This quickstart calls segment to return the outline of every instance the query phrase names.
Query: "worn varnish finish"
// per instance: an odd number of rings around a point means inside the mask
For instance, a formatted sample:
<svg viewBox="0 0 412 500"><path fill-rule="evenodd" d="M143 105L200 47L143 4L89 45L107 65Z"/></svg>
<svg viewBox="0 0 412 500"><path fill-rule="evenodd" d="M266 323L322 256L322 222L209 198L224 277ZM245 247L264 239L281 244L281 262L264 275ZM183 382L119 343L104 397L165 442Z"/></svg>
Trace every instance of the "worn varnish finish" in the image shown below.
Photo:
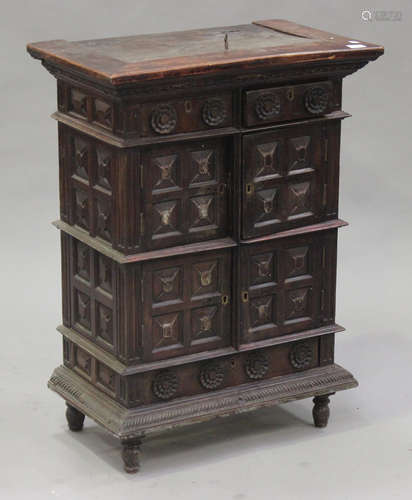
<svg viewBox="0 0 412 500"><path fill-rule="evenodd" d="M314 425L324 428L329 418L329 395L358 384L351 374L333 362L335 335L344 329L335 323L336 254L337 229L347 224L338 219L340 124L349 115L342 111L342 79L381 55L384 48L278 19L246 25L161 34L71 42L61 40L28 44L28 51L57 78L57 110L53 117L59 121L60 220L54 224L61 230L63 303L63 365L55 370L48 384L68 402L66 414L70 430L81 431L86 414L121 439L126 472L138 471L141 438L149 432L312 396Z"/></svg>

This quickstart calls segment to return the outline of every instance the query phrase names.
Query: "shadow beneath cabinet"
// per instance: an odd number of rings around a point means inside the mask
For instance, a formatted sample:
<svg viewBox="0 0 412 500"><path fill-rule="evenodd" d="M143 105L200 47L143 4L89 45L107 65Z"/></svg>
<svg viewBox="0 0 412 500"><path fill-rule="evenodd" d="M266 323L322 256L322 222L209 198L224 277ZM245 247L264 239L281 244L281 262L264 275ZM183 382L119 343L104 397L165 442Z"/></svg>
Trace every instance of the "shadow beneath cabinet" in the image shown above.
<svg viewBox="0 0 412 500"><path fill-rule="evenodd" d="M84 431L58 437L67 443L67 437L72 438L120 473L130 480L136 480L140 477L151 478L172 473L183 468L203 467L244 454L267 448L277 448L294 445L305 440L320 439L322 435L344 431L341 425L333 426L333 400L330 428L320 429L314 427L312 419L312 400L289 403L287 407L279 406L264 408L250 412L226 417L219 417L203 423L185 426L150 435L144 438L141 449L141 470L136 474L126 474L123 470L120 441L86 417Z"/></svg>

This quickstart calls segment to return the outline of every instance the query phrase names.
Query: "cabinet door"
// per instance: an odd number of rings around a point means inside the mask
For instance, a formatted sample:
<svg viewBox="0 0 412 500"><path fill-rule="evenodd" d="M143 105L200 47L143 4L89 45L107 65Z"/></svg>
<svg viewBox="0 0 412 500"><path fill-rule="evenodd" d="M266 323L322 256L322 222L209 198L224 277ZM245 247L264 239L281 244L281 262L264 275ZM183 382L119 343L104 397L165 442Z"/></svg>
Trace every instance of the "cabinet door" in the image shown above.
<svg viewBox="0 0 412 500"><path fill-rule="evenodd" d="M228 209L228 191L227 186L229 171L231 167L227 139L214 139L209 141L180 143L171 145L154 146L145 150L142 154L144 194L144 237L147 249L155 249L207 240L227 235Z"/></svg>
<svg viewBox="0 0 412 500"><path fill-rule="evenodd" d="M193 353L228 346L231 342L231 330L230 295L232 273L230 249L182 257L173 257L145 264L143 268L144 314L144 356L146 361Z"/></svg>
<svg viewBox="0 0 412 500"><path fill-rule="evenodd" d="M324 176L326 152L321 126L313 124L244 135L243 143L243 238L247 239L313 223L320 219L325 211L323 202Z"/></svg>
<svg viewBox="0 0 412 500"><path fill-rule="evenodd" d="M250 343L318 327L334 321L334 311L336 254L336 230L325 233L317 233L303 237L286 238L269 242L243 246L241 250L241 312L242 318L241 343Z"/></svg>

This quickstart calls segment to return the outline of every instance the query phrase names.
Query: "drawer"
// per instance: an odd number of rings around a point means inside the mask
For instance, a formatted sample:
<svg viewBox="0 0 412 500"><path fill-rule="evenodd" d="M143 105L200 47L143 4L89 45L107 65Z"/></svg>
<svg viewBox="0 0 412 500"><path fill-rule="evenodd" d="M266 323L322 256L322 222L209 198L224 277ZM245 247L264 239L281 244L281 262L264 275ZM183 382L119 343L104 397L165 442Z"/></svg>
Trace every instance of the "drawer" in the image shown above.
<svg viewBox="0 0 412 500"><path fill-rule="evenodd" d="M232 95L229 91L215 95L199 96L156 102L143 103L130 106L127 113L126 130L130 133L138 133L139 137L162 136L206 130L232 126L233 122L232 103Z"/></svg>
<svg viewBox="0 0 412 500"><path fill-rule="evenodd" d="M162 359L229 346L231 342L231 300L230 296L232 275L231 250L210 251L199 255L190 255L183 257L174 257L164 260L147 263L143 265L144 313L144 327L143 340L145 361Z"/></svg>
<svg viewBox="0 0 412 500"><path fill-rule="evenodd" d="M244 239L265 235L292 228L313 223L322 218L325 213L326 200L325 185L326 171L331 158L327 159L327 133L322 133L322 125L313 124L311 125L291 127L266 132L249 134L243 137L243 172L242 235Z"/></svg>
<svg viewBox="0 0 412 500"><path fill-rule="evenodd" d="M329 81L315 83L275 87L263 89L246 91L244 95L244 122L245 126L256 126L279 122L323 115L335 110L340 109L340 90Z"/></svg>
<svg viewBox="0 0 412 500"><path fill-rule="evenodd" d="M242 317L241 342L248 344L313 328L332 322L334 317L336 253L336 230L300 237L288 238L250 245L244 245L241 250L240 260L241 284L241 313Z"/></svg>
<svg viewBox="0 0 412 500"><path fill-rule="evenodd" d="M230 160L231 156L229 143L230 139L212 139L207 141L182 143L146 148L142 154L142 165L144 173L143 189L144 231L145 248L156 249L221 237L228 235L229 203L228 175L231 169Z"/></svg>

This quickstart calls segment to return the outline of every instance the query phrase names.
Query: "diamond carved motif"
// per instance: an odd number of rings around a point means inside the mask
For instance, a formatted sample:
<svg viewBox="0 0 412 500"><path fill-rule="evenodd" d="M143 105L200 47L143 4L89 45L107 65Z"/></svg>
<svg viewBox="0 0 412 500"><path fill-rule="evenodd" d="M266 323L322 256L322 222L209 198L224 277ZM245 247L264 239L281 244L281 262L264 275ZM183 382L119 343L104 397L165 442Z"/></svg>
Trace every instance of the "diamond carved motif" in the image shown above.
<svg viewBox="0 0 412 500"><path fill-rule="evenodd" d="M155 214L158 221L158 226L154 228L154 233L162 233L171 231L176 230L175 223L176 225L176 201L166 201L168 202L159 203L154 206Z"/></svg>
<svg viewBox="0 0 412 500"><path fill-rule="evenodd" d="M153 318L153 348L157 349L168 346L177 344L181 347L181 341L182 333L180 313L171 313L169 314L161 315Z"/></svg>
<svg viewBox="0 0 412 500"><path fill-rule="evenodd" d="M89 155L88 144L80 138L75 137L73 142L74 152L74 174L88 182L89 179L88 164L89 159Z"/></svg>
<svg viewBox="0 0 412 500"><path fill-rule="evenodd" d="M257 153L256 172L256 177L261 177L272 176L277 174L280 175L280 167L278 159L278 150L279 144L278 141L264 144L259 144L256 149Z"/></svg>
<svg viewBox="0 0 412 500"><path fill-rule="evenodd" d="M192 335L193 339L201 339L217 335L216 334L215 322L217 311L217 306L209 307L198 309L192 310Z"/></svg>
<svg viewBox="0 0 412 500"><path fill-rule="evenodd" d="M208 224L213 224L213 216L211 213L211 209L213 201L213 197L198 197L190 199L192 203L196 209L196 215L193 221L193 226Z"/></svg>
<svg viewBox="0 0 412 500"><path fill-rule="evenodd" d="M97 320L98 326L97 331L97 335L105 340L111 344L113 344L113 315L112 310L101 304L97 302L96 306L97 312Z"/></svg>
<svg viewBox="0 0 412 500"><path fill-rule="evenodd" d="M89 331L91 327L91 310L90 297L84 293L80 292L81 291L76 291L76 320L80 325L84 327Z"/></svg>
<svg viewBox="0 0 412 500"><path fill-rule="evenodd" d="M178 155L174 154L174 155L163 156L155 158L153 163L155 168L154 177L154 182L153 189L156 190L174 188L178 187L178 183L177 178L179 166L179 159Z"/></svg>
<svg viewBox="0 0 412 500"><path fill-rule="evenodd" d="M307 274L309 272L308 259L309 249L306 245L305 247L291 248L287 250L287 278L299 276Z"/></svg>
<svg viewBox="0 0 412 500"><path fill-rule="evenodd" d="M153 302L159 302L181 298L182 272L180 268L170 268L164 269L155 272L153 276Z"/></svg>
<svg viewBox="0 0 412 500"><path fill-rule="evenodd" d="M213 180L215 177L215 166L216 158L215 151L211 150L203 150L201 151L194 151L191 153L192 169L192 175L191 184L206 182Z"/></svg>
<svg viewBox="0 0 412 500"><path fill-rule="evenodd" d="M291 138L289 141L289 160L288 171L291 172L298 170L306 169L311 167L310 162L310 143L311 139L310 136L303 136L301 137Z"/></svg>
<svg viewBox="0 0 412 500"><path fill-rule="evenodd" d="M265 221L273 219L277 219L276 215L277 203L278 189L275 188L271 189L262 190L257 192L257 199L258 205L260 209L257 213L257 221Z"/></svg>
<svg viewBox="0 0 412 500"><path fill-rule="evenodd" d="M301 182L303 183L293 184L289 186L289 216L293 216L307 212L309 212L311 208L310 191L310 182Z"/></svg>
<svg viewBox="0 0 412 500"><path fill-rule="evenodd" d="M97 185L111 191L111 179L112 157L111 152L105 148L98 146L96 147L97 165L97 173L96 178Z"/></svg>
<svg viewBox="0 0 412 500"><path fill-rule="evenodd" d="M88 246L78 241L76 249L76 271L77 275L87 281L90 281L90 250Z"/></svg>
<svg viewBox="0 0 412 500"><path fill-rule="evenodd" d="M308 316L309 310L309 300L310 288L301 288L303 289L292 290L287 293L286 319L293 319Z"/></svg>
<svg viewBox="0 0 412 500"><path fill-rule="evenodd" d="M211 292L217 289L217 262L203 262L195 265L193 269L193 294L196 295Z"/></svg>
<svg viewBox="0 0 412 500"><path fill-rule="evenodd" d="M267 253L269 254L254 255L252 261L252 269L251 284L254 285L262 283L274 282L275 278L274 267L274 253Z"/></svg>
<svg viewBox="0 0 412 500"><path fill-rule="evenodd" d="M75 212L76 224L81 227L87 230L89 229L89 208L88 193L82 190L75 190Z"/></svg>
<svg viewBox="0 0 412 500"><path fill-rule="evenodd" d="M96 232L101 238L111 241L111 221L110 206L108 201L98 199L96 202L96 209L97 213L96 224Z"/></svg>

